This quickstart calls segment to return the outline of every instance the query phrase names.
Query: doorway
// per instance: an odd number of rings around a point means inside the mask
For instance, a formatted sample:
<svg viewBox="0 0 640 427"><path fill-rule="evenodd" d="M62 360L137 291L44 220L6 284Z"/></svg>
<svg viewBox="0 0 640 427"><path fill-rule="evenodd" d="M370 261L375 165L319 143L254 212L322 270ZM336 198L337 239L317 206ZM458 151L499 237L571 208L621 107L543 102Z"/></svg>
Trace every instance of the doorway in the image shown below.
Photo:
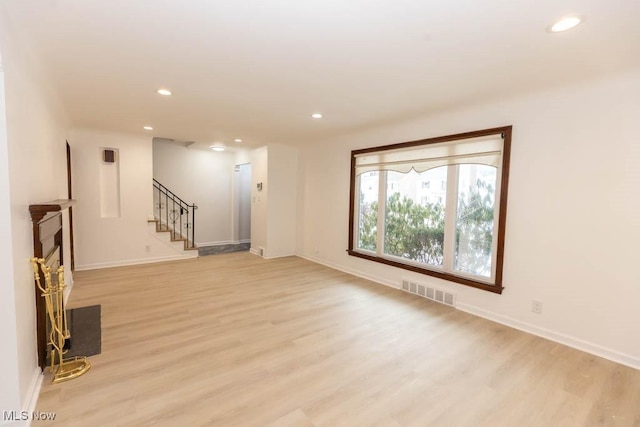
<svg viewBox="0 0 640 427"><path fill-rule="evenodd" d="M70 243L69 241L71 272L75 271L75 261L74 244L73 221L73 208L69 207L68 211L69 219L69 223ZM66 150L67 172L67 181L68 199L72 199L72 183L71 160L71 149L67 140L66 142Z"/></svg>
<svg viewBox="0 0 640 427"><path fill-rule="evenodd" d="M237 225L237 234L236 241L240 244L250 246L251 236L251 163L237 165L235 169L235 182L237 206L235 214L235 222Z"/></svg>

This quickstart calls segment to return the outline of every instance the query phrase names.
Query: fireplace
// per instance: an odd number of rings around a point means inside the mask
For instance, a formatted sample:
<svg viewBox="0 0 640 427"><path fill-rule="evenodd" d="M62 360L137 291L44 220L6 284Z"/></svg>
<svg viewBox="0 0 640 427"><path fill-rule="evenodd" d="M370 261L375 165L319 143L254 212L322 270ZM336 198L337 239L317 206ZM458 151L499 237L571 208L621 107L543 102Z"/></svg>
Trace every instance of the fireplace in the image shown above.
<svg viewBox="0 0 640 427"><path fill-rule="evenodd" d="M46 264L54 271L63 263L63 255L66 248L63 247L63 231L62 212L74 204L76 200L64 199L29 206L33 227L34 258L44 258ZM34 282L36 310L37 344L38 364L43 371L46 366L48 351L48 327L45 303L41 295L42 293ZM44 283L44 277L40 276L41 282Z"/></svg>

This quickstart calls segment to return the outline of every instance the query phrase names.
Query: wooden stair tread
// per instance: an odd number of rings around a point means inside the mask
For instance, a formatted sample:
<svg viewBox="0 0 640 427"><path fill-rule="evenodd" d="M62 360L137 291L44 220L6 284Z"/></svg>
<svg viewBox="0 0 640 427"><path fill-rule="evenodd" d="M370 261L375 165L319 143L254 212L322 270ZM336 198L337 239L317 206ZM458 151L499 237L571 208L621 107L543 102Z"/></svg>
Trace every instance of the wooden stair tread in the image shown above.
<svg viewBox="0 0 640 427"><path fill-rule="evenodd" d="M183 250L188 251L198 250L197 244L192 247L187 246L189 242L187 238L182 237L176 238L172 235L170 239L171 242L183 242ZM161 221L158 219L148 219L147 222L156 224L155 231L158 232L169 232L173 233L173 229L161 225Z"/></svg>

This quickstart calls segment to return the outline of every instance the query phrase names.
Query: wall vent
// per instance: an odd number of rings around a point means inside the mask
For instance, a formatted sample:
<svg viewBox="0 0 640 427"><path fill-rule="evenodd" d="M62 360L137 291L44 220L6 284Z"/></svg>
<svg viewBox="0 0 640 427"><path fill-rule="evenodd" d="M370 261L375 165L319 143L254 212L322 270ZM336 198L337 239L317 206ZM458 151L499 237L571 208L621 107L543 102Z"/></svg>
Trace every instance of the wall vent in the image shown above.
<svg viewBox="0 0 640 427"><path fill-rule="evenodd" d="M264 248L262 247L260 247L258 248L259 252L259 256L263 257L264 255Z"/></svg>
<svg viewBox="0 0 640 427"><path fill-rule="evenodd" d="M406 292L414 294L449 306L455 307L456 302L456 298L455 294L448 292L422 284L405 279L402 279L401 284L401 289Z"/></svg>

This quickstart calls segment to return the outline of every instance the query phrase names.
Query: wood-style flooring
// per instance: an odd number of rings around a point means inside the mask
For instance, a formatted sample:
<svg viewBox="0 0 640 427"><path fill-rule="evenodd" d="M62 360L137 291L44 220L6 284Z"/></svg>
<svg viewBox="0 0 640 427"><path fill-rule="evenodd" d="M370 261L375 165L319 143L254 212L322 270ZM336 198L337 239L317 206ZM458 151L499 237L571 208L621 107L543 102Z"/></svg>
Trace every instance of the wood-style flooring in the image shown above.
<svg viewBox="0 0 640 427"><path fill-rule="evenodd" d="M80 378L53 386L47 374L37 406L38 411L56 411L56 421L34 422L33 426L516 426L640 426L640 371L635 370L420 298L295 257L266 260L248 253L232 253L183 261L77 272L69 307L102 304L102 354L90 358L92 369Z"/></svg>

